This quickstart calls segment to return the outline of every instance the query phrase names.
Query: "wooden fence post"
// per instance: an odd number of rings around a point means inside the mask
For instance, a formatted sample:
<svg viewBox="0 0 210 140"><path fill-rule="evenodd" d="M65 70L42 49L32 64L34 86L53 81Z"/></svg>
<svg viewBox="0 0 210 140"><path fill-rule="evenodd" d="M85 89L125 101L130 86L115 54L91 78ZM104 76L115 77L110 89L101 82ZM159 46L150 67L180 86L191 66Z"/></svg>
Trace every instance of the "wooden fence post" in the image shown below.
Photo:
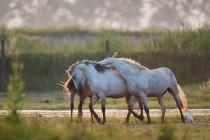
<svg viewBox="0 0 210 140"><path fill-rule="evenodd" d="M3 91L6 91L6 65L5 50L5 45L4 47L5 43L3 38L2 37L0 42L1 50L1 68L0 66L1 72L0 83Z"/></svg>
<svg viewBox="0 0 210 140"><path fill-rule="evenodd" d="M105 56L108 57L110 56L110 48L109 41L107 39L105 42Z"/></svg>

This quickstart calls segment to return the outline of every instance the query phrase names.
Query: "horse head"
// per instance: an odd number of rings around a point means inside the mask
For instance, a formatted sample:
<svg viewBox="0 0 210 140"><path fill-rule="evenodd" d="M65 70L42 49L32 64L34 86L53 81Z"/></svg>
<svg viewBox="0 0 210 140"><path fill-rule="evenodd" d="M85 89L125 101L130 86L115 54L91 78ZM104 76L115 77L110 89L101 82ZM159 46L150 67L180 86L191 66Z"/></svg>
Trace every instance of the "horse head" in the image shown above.
<svg viewBox="0 0 210 140"><path fill-rule="evenodd" d="M113 66L113 64L116 59L117 58L110 57L108 57L103 60L98 62L97 65L98 66L104 67L107 68L112 68Z"/></svg>
<svg viewBox="0 0 210 140"><path fill-rule="evenodd" d="M104 67L107 68L112 68L113 66L114 61L116 60L116 56L118 55L118 52L115 52L112 57L108 57L101 61L96 64L98 66Z"/></svg>
<svg viewBox="0 0 210 140"><path fill-rule="evenodd" d="M87 65L84 63L78 62L74 64L65 72L67 72L69 76L71 76L72 79L75 86L77 90L81 90L83 88L85 75L84 74L85 69L86 71Z"/></svg>

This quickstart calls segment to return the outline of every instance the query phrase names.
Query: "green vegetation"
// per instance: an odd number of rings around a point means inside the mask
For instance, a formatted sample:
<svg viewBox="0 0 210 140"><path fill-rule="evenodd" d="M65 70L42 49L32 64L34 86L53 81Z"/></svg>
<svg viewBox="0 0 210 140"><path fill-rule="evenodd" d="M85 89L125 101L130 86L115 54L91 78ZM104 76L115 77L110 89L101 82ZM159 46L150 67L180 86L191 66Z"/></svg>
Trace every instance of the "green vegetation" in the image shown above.
<svg viewBox="0 0 210 140"><path fill-rule="evenodd" d="M25 109L69 109L69 96L63 93L61 88L60 90L56 91L36 92L29 92L26 97L24 102L22 104L22 108ZM207 84L205 83L201 84L195 84L187 85L182 87L186 95L188 102L188 108L210 108L210 102L209 104L210 98L210 93L209 86L203 86ZM107 108L120 109L125 109L128 107L124 98L120 99L113 99L107 98L106 105ZM167 108L176 108L176 104L174 99L170 94L166 93L164 97L164 101L166 105ZM151 109L153 108L158 109L160 108L156 97L150 97L148 102ZM0 109L6 109L6 105L5 104L6 100L3 93L2 93L0 101ZM76 94L75 99L75 109L77 109L77 105L79 104L79 98ZM84 104L83 108L88 109L89 101L89 99L86 99L84 103ZM101 107L100 101L98 101L94 106L94 108L96 108L100 109ZM138 109L138 104L135 104L134 108Z"/></svg>
<svg viewBox="0 0 210 140"><path fill-rule="evenodd" d="M194 125L190 124L180 124L178 117L173 117L167 118L167 123L163 125L159 123L159 118L153 118L153 123L150 125L140 122L132 117L130 123L127 125L122 125L123 119L117 118L107 118L108 121L106 125L91 124L89 118L84 118L82 123L78 122L70 123L68 117L60 118L55 118L34 117L30 118L23 118L20 124L14 124L10 122L3 122L1 117L0 126L0 139L15 140L22 139L20 140L46 139L44 140L53 139L61 140L66 139L85 139L89 140L102 139L102 140L111 139L131 140L140 138L144 140L154 140L158 139L161 140L165 139L182 140L208 140L210 137L209 133L210 129L209 125L210 123L210 117L195 117L196 123L198 123Z"/></svg>
<svg viewBox="0 0 210 140"><path fill-rule="evenodd" d="M108 30L92 31L84 29L63 27L64 28L34 29L17 29L12 32L16 39L15 46L19 51L19 58L24 62L23 76L26 86L26 91L48 91L59 90L59 86L55 84L60 81L64 81L68 78L64 71L72 64L83 59L98 60L104 59L105 53L104 45L106 40L109 40L110 44L110 50L111 54L117 51L119 52L119 57L129 57L134 59L149 68L168 67L175 73L179 84L183 85L184 84L200 83L208 81L209 77L209 71L210 67L209 63L210 59L210 46L209 48L210 40L210 26L206 26L195 30L187 29L171 31L159 31L152 33L151 31L145 32L123 32L112 30ZM11 74L11 69L12 57L14 53L13 47L8 44L15 39L11 39L11 37L11 31L4 29L0 30L0 31L6 38L6 57L8 74ZM72 41L72 43L65 41L61 43L54 43L58 42L64 38L67 40L72 38L72 36L76 38L76 41ZM83 40L83 38L91 36L91 39Z"/></svg>

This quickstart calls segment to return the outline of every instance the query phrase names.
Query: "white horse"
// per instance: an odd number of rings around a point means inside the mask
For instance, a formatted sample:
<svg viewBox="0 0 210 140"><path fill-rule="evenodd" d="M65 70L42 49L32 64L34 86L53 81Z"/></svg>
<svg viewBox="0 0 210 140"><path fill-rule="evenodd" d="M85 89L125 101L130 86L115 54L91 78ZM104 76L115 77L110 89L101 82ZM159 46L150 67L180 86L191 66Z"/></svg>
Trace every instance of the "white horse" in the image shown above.
<svg viewBox="0 0 210 140"><path fill-rule="evenodd" d="M113 70L107 69L103 67L96 67L96 62L84 60L85 61L82 61L72 65L67 71L68 74L72 76L75 86L77 89L81 89L83 86L83 79L86 78L90 87L90 89L93 94L93 96L91 102L89 106L91 112L99 123L101 123L101 121L97 114L94 111L92 106L100 99L101 99L101 104L103 116L103 119L102 124L106 123L105 108L106 97L113 98L121 98L126 97L127 104L129 102L131 95L128 91L127 88L125 80L124 80L118 72ZM130 114L129 110L126 118L125 123L128 123L130 116L131 112ZM137 115L135 116L141 120L143 120L143 112L144 111L141 111L142 115ZM143 103L141 107L141 101L140 99L139 103L141 110L144 108L143 107Z"/></svg>
<svg viewBox="0 0 210 140"><path fill-rule="evenodd" d="M177 83L176 79L173 73L170 69L166 68L165 67L151 70L130 59L110 57L98 62L98 65L103 66L107 68L112 68L118 71L121 75L126 81L128 90L132 95L131 99L128 106L129 111L136 116L134 111L132 110L131 106L135 104L136 101L140 98L143 100L144 104L145 111L147 115L148 121L148 123L152 123L150 118L147 97L157 97L162 111L162 122L164 121L165 109L164 101L163 100L163 96L165 93L167 91L172 94L176 102L176 103L181 115L181 119L183 123L185 123L185 119L182 112L182 109L185 109L187 105L187 101L185 97L185 95L181 88ZM116 56L116 54L113 55Z"/></svg>

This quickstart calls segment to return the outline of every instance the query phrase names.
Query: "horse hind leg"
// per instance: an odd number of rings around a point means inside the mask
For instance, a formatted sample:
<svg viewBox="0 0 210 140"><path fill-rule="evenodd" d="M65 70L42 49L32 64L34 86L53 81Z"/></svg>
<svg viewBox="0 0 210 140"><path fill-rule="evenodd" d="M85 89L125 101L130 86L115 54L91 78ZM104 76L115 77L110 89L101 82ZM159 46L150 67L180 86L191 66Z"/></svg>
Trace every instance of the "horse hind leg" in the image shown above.
<svg viewBox="0 0 210 140"><path fill-rule="evenodd" d="M164 119L166 110L163 98L163 96L158 96L160 97L156 97L158 98L158 102L161 108L162 113L161 122L162 123L164 123Z"/></svg>
<svg viewBox="0 0 210 140"><path fill-rule="evenodd" d="M169 93L171 93L174 98L176 102L176 104L180 112L182 123L185 123L185 119L182 111L182 104L178 94L178 88L176 87L174 88L170 88L168 89Z"/></svg>

